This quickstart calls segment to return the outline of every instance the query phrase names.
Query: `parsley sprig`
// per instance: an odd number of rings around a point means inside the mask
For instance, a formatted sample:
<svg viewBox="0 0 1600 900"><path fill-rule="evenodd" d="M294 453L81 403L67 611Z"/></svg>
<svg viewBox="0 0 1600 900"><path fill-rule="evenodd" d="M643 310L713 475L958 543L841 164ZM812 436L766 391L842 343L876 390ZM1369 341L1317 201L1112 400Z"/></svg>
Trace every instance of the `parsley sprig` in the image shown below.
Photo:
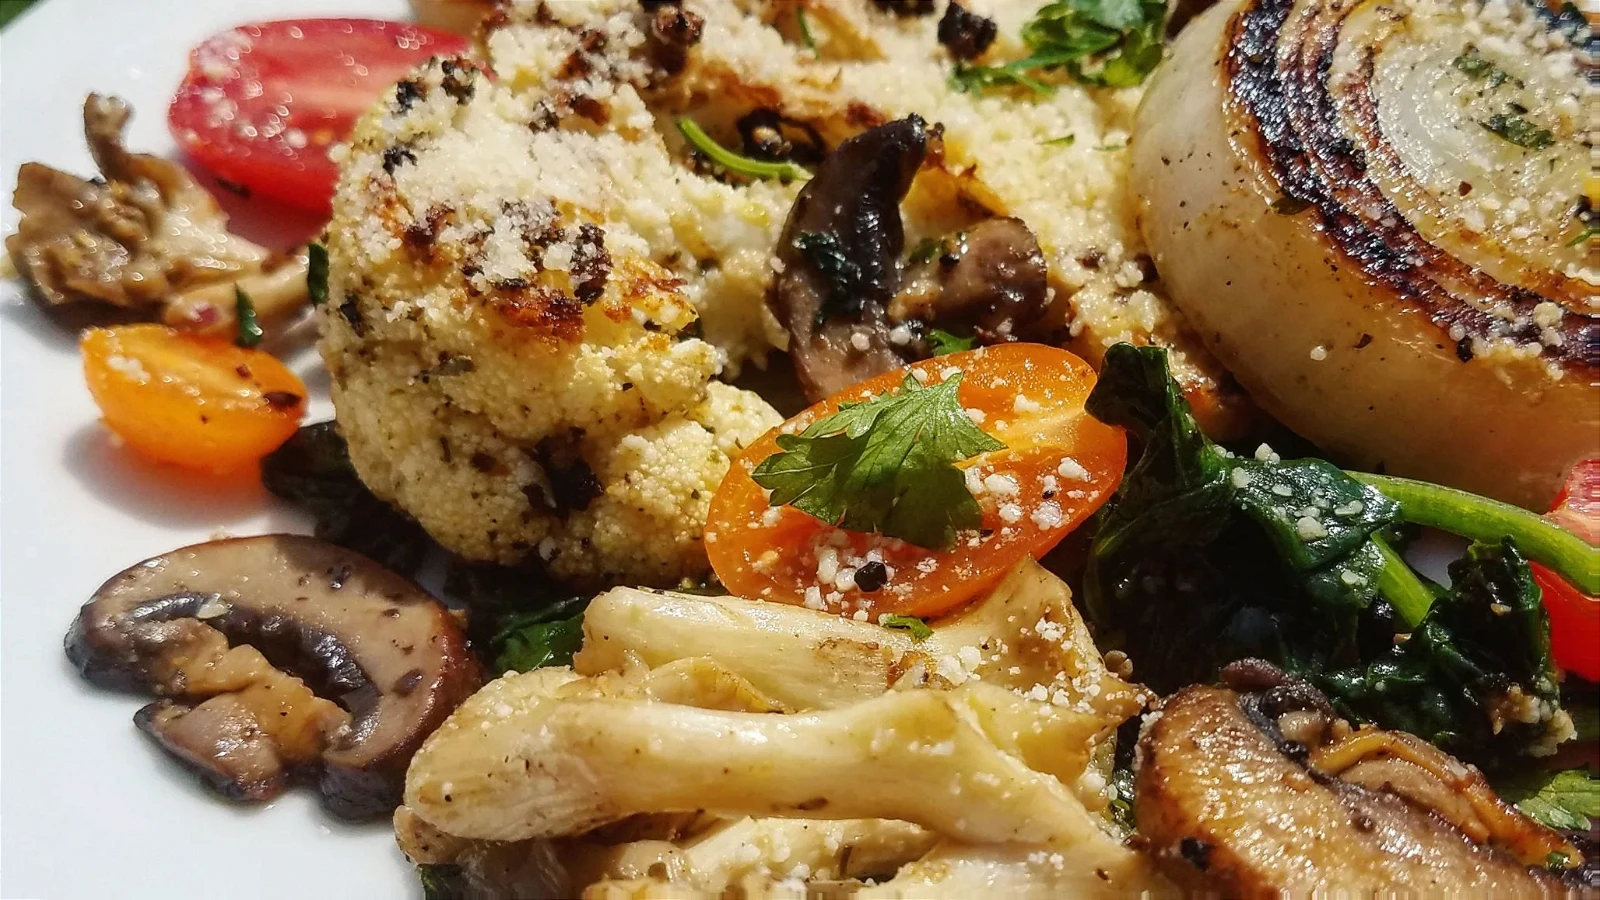
<svg viewBox="0 0 1600 900"><path fill-rule="evenodd" d="M1004 444L979 429L961 407L957 394L962 375L957 373L937 384L926 386L909 373L899 388L861 402L847 404L798 434L782 434L776 439L780 450L759 464L751 474L756 483L770 491L771 506L791 506L826 523L854 531L881 533L930 550L952 547L957 531L981 526L981 511L956 463L983 453L1004 449Z"/></svg>
<svg viewBox="0 0 1600 900"><path fill-rule="evenodd" d="M950 78L955 90L978 92L999 87L1023 86L1039 94L1052 93L1053 87L1037 77L1047 72L1064 70L1075 82L1102 87L1129 87L1141 84L1161 60L1167 9L1163 0L1057 0L1041 8L1023 28L1020 36L1031 52L1027 57L997 66L957 65Z"/></svg>

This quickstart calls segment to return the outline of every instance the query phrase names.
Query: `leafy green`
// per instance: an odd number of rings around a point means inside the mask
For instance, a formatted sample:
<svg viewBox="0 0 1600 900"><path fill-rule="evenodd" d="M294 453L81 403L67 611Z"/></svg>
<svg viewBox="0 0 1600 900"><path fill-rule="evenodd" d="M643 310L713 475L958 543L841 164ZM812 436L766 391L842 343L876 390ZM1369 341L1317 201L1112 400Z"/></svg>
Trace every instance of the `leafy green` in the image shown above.
<svg viewBox="0 0 1600 900"><path fill-rule="evenodd" d="M0 28L4 27L28 9L35 0L6 0L0 4Z"/></svg>
<svg viewBox="0 0 1600 900"><path fill-rule="evenodd" d="M1067 134L1062 136L1042 141L1040 145L1051 146L1070 146L1075 143L1076 138L1075 134Z"/></svg>
<svg viewBox="0 0 1600 900"><path fill-rule="evenodd" d="M1347 716L1418 733L1481 765L1502 761L1540 741L1559 700L1549 655L1548 628L1539 594L1518 548L1538 530L1559 528L1517 521L1505 532L1518 540L1476 545L1453 568L1449 592L1423 580L1385 541L1409 511L1432 508L1416 496L1390 497L1382 488L1389 480L1348 474L1321 460L1282 460L1263 447L1252 456L1235 455L1205 438L1167 369L1164 350L1113 346L1086 405L1092 416L1129 430L1143 448L1112 501L1097 514L1084 579L1085 605L1099 636L1138 659L1144 680L1161 691L1212 678L1226 663L1248 656L1264 657L1318 684ZM1542 711L1536 723L1513 721L1523 705Z"/></svg>
<svg viewBox="0 0 1600 900"><path fill-rule="evenodd" d="M1588 830L1591 826L1590 820L1600 818L1600 777L1586 769L1570 769L1562 771L1525 770L1509 778L1495 781L1495 788L1501 797L1515 803L1520 810L1531 818L1551 828L1567 830Z"/></svg>
<svg viewBox="0 0 1600 900"><path fill-rule="evenodd" d="M574 654L581 648L583 639L582 624L583 613L590 602L589 598L572 597L562 600L540 609L516 614L502 620L490 641L496 672L514 671L523 672L542 667L570 665Z"/></svg>
<svg viewBox="0 0 1600 900"><path fill-rule="evenodd" d="M1600 235L1600 224L1592 223L1584 223L1583 227L1579 233L1565 245L1568 247L1574 247L1585 244L1589 241Z"/></svg>
<svg viewBox="0 0 1600 900"><path fill-rule="evenodd" d="M1549 626L1538 588L1526 564L1509 539L1496 544L1476 543L1450 569L1453 588L1437 599L1407 639L1352 668L1308 673L1340 710L1358 719L1413 733L1452 752L1489 766L1515 759L1520 749L1540 741L1546 731L1546 715L1524 723L1516 713L1527 700L1554 711L1560 701L1549 645Z"/></svg>
<svg viewBox="0 0 1600 900"><path fill-rule="evenodd" d="M327 302L328 295L329 259L326 246L317 242L312 242L307 247L307 291L312 306L319 306Z"/></svg>
<svg viewBox="0 0 1600 900"><path fill-rule="evenodd" d="M258 347L265 335L259 324L253 303L248 294L235 285L235 299L237 326L236 345L246 348Z"/></svg>
<svg viewBox="0 0 1600 900"><path fill-rule="evenodd" d="M799 434L779 434L779 450L756 467L751 477L770 492L771 506L790 505L826 523L854 531L882 533L928 549L951 547L957 530L979 527L981 512L955 463L983 453L1003 449L1004 445L978 428L957 401L960 372L927 388L909 373L900 387L862 402L848 403Z"/></svg>
<svg viewBox="0 0 1600 900"><path fill-rule="evenodd" d="M963 91L982 91L998 87L1021 86L1045 95L1054 88L1035 77L1042 73L1061 70L1078 83L1106 87L1128 87L1140 84L1161 60L1167 9L1163 0L1057 0L1041 8L1023 28L1020 36L1031 52L1027 57L997 66L956 65L950 80L953 88Z"/></svg>
<svg viewBox="0 0 1600 900"><path fill-rule="evenodd" d="M678 129L693 147L723 169L755 179L777 179L785 182L810 179L812 173L792 162L771 162L752 159L733 152L719 144L702 130L692 119L683 116L677 120Z"/></svg>
<svg viewBox="0 0 1600 900"><path fill-rule="evenodd" d="M375 559L390 568L410 574L419 569L433 544L416 522L373 495L361 481L350 461L347 448L333 421L305 425L282 446L262 460L262 480L268 491L308 512L314 518L316 536Z"/></svg>
<svg viewBox="0 0 1600 900"><path fill-rule="evenodd" d="M935 328L928 331L926 338L933 356L941 356L973 349L978 344L975 336L960 336L941 329Z"/></svg>
<svg viewBox="0 0 1600 900"><path fill-rule="evenodd" d="M1509 110L1505 113L1492 115L1486 120L1480 123L1484 128L1510 143L1529 150L1538 151L1546 149L1554 144L1554 137L1551 131L1535 125L1522 114Z"/></svg>
<svg viewBox="0 0 1600 900"><path fill-rule="evenodd" d="M462 883L462 875L460 866L447 864L422 864L415 867L422 887L424 900L458 900L466 895L467 891Z"/></svg>
<svg viewBox="0 0 1600 900"><path fill-rule="evenodd" d="M886 628L907 631L914 642L921 642L933 636L933 631L922 618L911 616L895 614L883 617L879 624Z"/></svg>

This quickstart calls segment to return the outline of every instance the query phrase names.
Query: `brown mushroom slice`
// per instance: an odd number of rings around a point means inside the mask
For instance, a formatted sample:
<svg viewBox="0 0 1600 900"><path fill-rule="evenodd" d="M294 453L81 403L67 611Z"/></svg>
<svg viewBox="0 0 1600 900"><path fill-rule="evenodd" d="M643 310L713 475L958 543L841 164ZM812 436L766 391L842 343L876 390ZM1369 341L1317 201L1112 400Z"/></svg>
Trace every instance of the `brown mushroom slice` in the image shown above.
<svg viewBox="0 0 1600 900"><path fill-rule="evenodd" d="M66 654L88 680L102 686L150 690L165 699L140 712L138 725L182 761L203 770L207 781L230 796L260 800L280 792L286 776L301 768L317 770L320 789L329 811L351 819L385 813L398 804L406 765L422 740L483 682L481 672L454 617L422 588L365 557L320 540L294 535L269 535L196 544L142 562L107 581L81 610L66 638Z"/></svg>
<svg viewBox="0 0 1600 900"><path fill-rule="evenodd" d="M1229 896L1307 895L1332 888L1350 896L1401 895L1514 896L1561 893L1561 883L1541 869L1527 867L1499 849L1479 844L1439 815L1396 793L1348 782L1303 765L1305 747L1286 741L1274 721L1289 710L1264 710L1259 696L1216 687L1193 686L1174 694L1143 733L1135 785L1138 826L1170 876L1194 890L1217 891Z"/></svg>
<svg viewBox="0 0 1600 900"><path fill-rule="evenodd" d="M939 250L923 260L913 260L906 272L903 288L890 304L889 315L894 322L913 320L936 323L940 328L974 334L983 344L1016 340L1026 327L1043 317L1049 305L1048 266L1035 236L1022 220L1011 217L987 219L941 243Z"/></svg>
<svg viewBox="0 0 1600 900"><path fill-rule="evenodd" d="M813 402L867 378L900 367L906 363L890 343L886 307L899 288L904 235L899 206L927 152L930 136L926 121L913 115L870 129L840 144L822 163L815 176L798 195L774 252L780 268L768 296L768 306L790 336L789 349L800 383Z"/></svg>

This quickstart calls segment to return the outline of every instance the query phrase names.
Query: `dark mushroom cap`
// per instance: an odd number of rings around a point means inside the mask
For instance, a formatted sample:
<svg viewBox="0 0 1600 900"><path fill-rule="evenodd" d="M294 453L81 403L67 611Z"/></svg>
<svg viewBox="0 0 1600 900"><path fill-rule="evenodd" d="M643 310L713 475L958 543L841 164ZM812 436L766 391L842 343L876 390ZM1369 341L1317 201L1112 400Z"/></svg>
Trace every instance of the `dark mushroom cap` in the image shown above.
<svg viewBox="0 0 1600 900"><path fill-rule="evenodd" d="M292 535L271 535L196 544L138 563L106 582L82 609L65 638L66 654L87 680L102 686L153 692L164 699L142 710L135 721L161 744L228 796L260 800L281 792L288 768L315 769L325 805L338 816L356 818L385 813L399 802L405 768L421 741L482 683L482 674L459 625L447 609L418 585L359 554L317 539Z"/></svg>
<svg viewBox="0 0 1600 900"><path fill-rule="evenodd" d="M889 345L886 307L900 284L899 258L905 243L899 206L927 152L929 135L926 122L914 114L864 132L840 144L826 159L795 201L774 253L783 266L769 293L768 306L790 335L789 349L806 396L815 401L869 377L904 365L906 361Z"/></svg>

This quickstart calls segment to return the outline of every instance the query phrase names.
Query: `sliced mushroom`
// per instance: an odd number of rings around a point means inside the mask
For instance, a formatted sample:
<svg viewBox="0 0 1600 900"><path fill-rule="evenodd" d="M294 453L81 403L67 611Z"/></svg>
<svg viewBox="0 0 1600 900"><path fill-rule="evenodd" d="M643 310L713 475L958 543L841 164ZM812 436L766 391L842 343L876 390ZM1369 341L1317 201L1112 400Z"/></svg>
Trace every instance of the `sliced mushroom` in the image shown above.
<svg viewBox="0 0 1600 900"><path fill-rule="evenodd" d="M483 682L480 670L453 615L419 586L360 555L320 540L294 535L271 535L196 544L141 562L107 581L82 609L65 638L66 654L87 680L104 687L152 691L162 698L138 712L137 725L228 797L257 800L275 797L296 770L315 770L325 805L337 815L353 819L389 812L399 801L406 765L425 737Z"/></svg>
<svg viewBox="0 0 1600 900"><path fill-rule="evenodd" d="M1325 698L1306 685L1288 681L1258 693L1241 694L1223 687L1192 686L1171 697L1141 737L1135 804L1140 829L1171 877L1192 889L1233 896L1306 895L1334 888L1352 896L1403 894L1505 896L1561 892L1560 882L1540 867L1529 866L1495 843L1479 843L1451 821L1450 812L1429 808L1424 791L1395 791L1390 784L1359 778L1347 780L1315 766L1306 764L1307 746L1287 739L1279 723L1286 719L1300 737L1330 736L1349 727L1334 721ZM1522 854L1541 831L1545 848L1576 852L1556 835L1501 804L1498 814L1518 818ZM1306 714L1325 716L1326 729L1313 726Z"/></svg>
<svg viewBox="0 0 1600 900"><path fill-rule="evenodd" d="M898 288L905 233L898 208L927 152L929 133L925 120L913 115L871 129L840 144L823 162L816 175L798 195L774 253L782 268L769 293L768 306L790 335L790 350L799 380L813 401L906 362L889 343L886 307Z"/></svg>
<svg viewBox="0 0 1600 900"><path fill-rule="evenodd" d="M937 323L940 327L974 334L983 344L1014 340L1026 326L1040 319L1048 309L1048 268L1036 237L1020 219L1007 217L983 220L969 230L948 238L927 260L914 260L906 272L904 286L890 304L889 315L894 322L917 320Z"/></svg>
<svg viewBox="0 0 1600 900"><path fill-rule="evenodd" d="M302 307L306 300L304 255L281 256L227 231L227 219L212 197L179 165L155 156L127 152L121 137L132 112L121 99L91 94L85 101L83 114L87 144L103 177L88 181L35 162L20 166L13 203L22 214L16 233L6 238L6 249L19 273L29 280L46 306L92 301L131 310L164 307L169 325L223 333L234 323L234 285L251 295L262 318L279 317Z"/></svg>
<svg viewBox="0 0 1600 900"><path fill-rule="evenodd" d="M797 198L775 253L782 267L768 296L769 307L790 336L789 349L807 398L815 401L927 353L918 336L930 324L992 343L1015 340L1025 327L1043 317L1049 302L1046 261L1034 235L1019 218L990 218L944 240L923 258L903 261L904 229L899 207L925 157L934 153L939 134L915 114L870 130L840 144Z"/></svg>

